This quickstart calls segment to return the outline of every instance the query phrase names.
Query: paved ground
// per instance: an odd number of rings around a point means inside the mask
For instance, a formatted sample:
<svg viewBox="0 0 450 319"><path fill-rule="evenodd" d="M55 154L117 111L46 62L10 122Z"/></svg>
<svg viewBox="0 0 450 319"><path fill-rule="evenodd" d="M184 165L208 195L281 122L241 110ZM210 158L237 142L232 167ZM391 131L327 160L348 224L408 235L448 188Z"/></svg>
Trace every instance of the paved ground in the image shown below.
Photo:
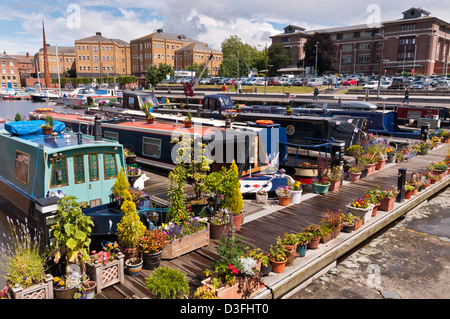
<svg viewBox="0 0 450 319"><path fill-rule="evenodd" d="M394 225L372 239L346 257L326 274L314 280L310 284L300 291L290 295L286 299L390 299L394 298L409 299L450 299L450 188L450 187L426 203L405 215L404 219L398 220Z"/></svg>

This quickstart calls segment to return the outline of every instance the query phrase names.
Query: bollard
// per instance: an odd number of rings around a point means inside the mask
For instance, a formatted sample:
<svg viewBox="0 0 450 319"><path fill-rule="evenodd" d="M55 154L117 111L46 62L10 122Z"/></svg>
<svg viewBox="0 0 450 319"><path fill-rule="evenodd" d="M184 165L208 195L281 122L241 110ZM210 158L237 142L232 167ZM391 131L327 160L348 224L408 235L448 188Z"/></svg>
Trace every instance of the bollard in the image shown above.
<svg viewBox="0 0 450 319"><path fill-rule="evenodd" d="M404 201L405 193L406 174L407 168L399 168L398 177L398 183L397 188L398 186L399 193L396 198L396 202L398 203L402 203Z"/></svg>
<svg viewBox="0 0 450 319"><path fill-rule="evenodd" d="M421 125L421 134L420 136L423 141L427 141L428 139L429 129L430 127L430 123L426 122L423 122Z"/></svg>
<svg viewBox="0 0 450 319"><path fill-rule="evenodd" d="M345 142L341 141L334 141L332 144L332 154L334 154L334 156L332 160L331 166L339 166L342 168L344 164L344 160L343 158L345 151Z"/></svg>

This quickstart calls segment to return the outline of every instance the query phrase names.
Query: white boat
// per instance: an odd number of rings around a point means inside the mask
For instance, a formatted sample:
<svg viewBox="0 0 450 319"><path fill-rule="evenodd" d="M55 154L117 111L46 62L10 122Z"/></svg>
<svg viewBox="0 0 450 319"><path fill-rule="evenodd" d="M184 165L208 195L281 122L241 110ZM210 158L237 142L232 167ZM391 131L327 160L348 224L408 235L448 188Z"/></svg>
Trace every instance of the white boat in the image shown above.
<svg viewBox="0 0 450 319"><path fill-rule="evenodd" d="M42 91L31 94L31 99L34 101L40 101L38 102L47 101L52 101L56 100L60 98L60 95L54 90L42 90Z"/></svg>

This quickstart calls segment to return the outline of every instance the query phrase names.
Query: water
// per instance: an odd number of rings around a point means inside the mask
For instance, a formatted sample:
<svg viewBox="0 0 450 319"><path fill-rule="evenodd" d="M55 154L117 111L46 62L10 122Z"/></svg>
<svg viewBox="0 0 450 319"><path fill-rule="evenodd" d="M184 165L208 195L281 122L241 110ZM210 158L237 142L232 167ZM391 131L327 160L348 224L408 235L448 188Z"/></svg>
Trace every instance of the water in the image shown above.
<svg viewBox="0 0 450 319"><path fill-rule="evenodd" d="M29 112L33 111L39 108L51 108L56 111L59 111L68 113L83 112L79 110L75 110L62 104L57 104L53 102L34 102L25 100L15 101L4 101L0 100L0 118L7 120L14 120L16 113L19 113L23 119L27 119ZM5 205L5 199L0 195L0 242L4 241L3 240L3 234L9 237L10 233L9 226L6 218ZM3 276L0 274L0 290L4 287L6 283Z"/></svg>

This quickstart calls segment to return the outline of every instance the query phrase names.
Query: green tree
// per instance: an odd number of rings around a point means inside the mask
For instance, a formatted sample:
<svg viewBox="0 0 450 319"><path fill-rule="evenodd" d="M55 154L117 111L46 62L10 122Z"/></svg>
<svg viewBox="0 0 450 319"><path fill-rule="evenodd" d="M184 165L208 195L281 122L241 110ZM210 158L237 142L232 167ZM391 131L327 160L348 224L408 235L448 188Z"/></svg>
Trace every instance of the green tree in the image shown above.
<svg viewBox="0 0 450 319"><path fill-rule="evenodd" d="M148 82L154 86L159 83L166 78L167 74L169 74L173 77L174 76L174 72L171 65L163 63L162 63L158 65L159 66L153 65L149 66L148 68L145 76Z"/></svg>
<svg viewBox="0 0 450 319"><path fill-rule="evenodd" d="M304 46L305 56L305 66L315 67L316 59L316 44L318 41L317 52L317 73L334 72L338 70L337 47L334 42L331 38L330 34L326 33L315 33L307 40ZM299 63L303 64L303 60Z"/></svg>
<svg viewBox="0 0 450 319"><path fill-rule="evenodd" d="M259 70L264 68L264 52L259 52L256 48L242 42L242 41L237 35L233 35L223 41L221 45L223 56L223 60L221 65L219 68L219 75L222 76L234 77L241 76L247 76L250 69L256 68Z"/></svg>
<svg viewBox="0 0 450 319"><path fill-rule="evenodd" d="M292 63L292 59L291 52L285 49L283 44L274 44L269 47L267 51L268 67L269 71L271 75L277 75L277 70L281 68L290 66Z"/></svg>

